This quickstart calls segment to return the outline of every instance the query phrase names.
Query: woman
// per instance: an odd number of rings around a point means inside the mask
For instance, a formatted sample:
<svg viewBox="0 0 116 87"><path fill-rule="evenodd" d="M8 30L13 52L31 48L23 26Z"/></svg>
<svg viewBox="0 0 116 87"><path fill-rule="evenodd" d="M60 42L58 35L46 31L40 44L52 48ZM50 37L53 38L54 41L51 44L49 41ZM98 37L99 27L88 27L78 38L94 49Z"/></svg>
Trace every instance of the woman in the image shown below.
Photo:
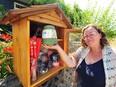
<svg viewBox="0 0 116 87"><path fill-rule="evenodd" d="M109 45L108 41L107 41L105 33L98 27L95 25L90 24L83 28L82 35L82 46L79 48L77 50L73 55L72 57L68 57L67 55L62 49L59 45L52 46L48 46L44 45L44 47L48 49L52 49L57 50L59 54L62 59L66 64L69 67L76 67L78 74L79 77L77 78L80 78L80 83L81 87L116 87L116 50L111 48Z"/></svg>

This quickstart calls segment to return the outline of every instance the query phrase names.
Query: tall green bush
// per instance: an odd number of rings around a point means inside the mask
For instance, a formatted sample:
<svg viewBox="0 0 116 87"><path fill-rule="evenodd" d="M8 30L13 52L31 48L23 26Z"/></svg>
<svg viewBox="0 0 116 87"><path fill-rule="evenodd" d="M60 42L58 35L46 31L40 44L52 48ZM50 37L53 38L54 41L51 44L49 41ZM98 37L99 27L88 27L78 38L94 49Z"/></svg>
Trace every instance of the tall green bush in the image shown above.
<svg viewBox="0 0 116 87"><path fill-rule="evenodd" d="M0 6L0 19L3 17L8 10L4 8L4 7L1 3Z"/></svg>
<svg viewBox="0 0 116 87"><path fill-rule="evenodd" d="M114 0L113 0L109 3L108 7L104 8L102 8L98 7L97 2L96 3L95 2L93 6L89 5L87 6L91 6L87 8L89 9L87 9L83 11L82 10L81 19L81 23L77 26L81 28L81 27L91 23L99 25L105 32L108 38L111 39L116 37L116 26L115 28L116 24L116 19L115 14L116 16L116 10L113 10L111 9L114 4Z"/></svg>

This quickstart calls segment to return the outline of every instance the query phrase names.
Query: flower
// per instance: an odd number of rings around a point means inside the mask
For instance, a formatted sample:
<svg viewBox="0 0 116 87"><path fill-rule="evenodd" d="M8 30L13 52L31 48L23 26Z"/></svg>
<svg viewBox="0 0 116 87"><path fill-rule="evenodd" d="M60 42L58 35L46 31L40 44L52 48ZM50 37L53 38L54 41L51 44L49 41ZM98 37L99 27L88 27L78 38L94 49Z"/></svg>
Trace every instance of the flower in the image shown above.
<svg viewBox="0 0 116 87"><path fill-rule="evenodd" d="M11 40L11 36L8 34L1 34L1 38L5 41L7 41Z"/></svg>
<svg viewBox="0 0 116 87"><path fill-rule="evenodd" d="M3 78L9 76L7 75L11 75L9 74L13 72L12 70L13 70L12 58L13 60L13 44L11 36L8 34L1 34L0 37L0 66L2 71L0 75L0 78Z"/></svg>
<svg viewBox="0 0 116 87"><path fill-rule="evenodd" d="M3 52L6 53L13 54L13 47L11 46L9 47L7 47L3 49Z"/></svg>

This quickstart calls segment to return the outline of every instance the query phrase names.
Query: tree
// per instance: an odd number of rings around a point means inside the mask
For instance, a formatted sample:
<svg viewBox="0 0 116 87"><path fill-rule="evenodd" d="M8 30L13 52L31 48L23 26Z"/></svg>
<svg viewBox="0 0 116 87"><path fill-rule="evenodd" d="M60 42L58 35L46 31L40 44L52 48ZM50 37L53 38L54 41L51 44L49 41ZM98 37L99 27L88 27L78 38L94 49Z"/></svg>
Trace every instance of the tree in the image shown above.
<svg viewBox="0 0 116 87"><path fill-rule="evenodd" d="M50 4L55 3L60 1L58 0L30 0L29 4L32 5L39 5Z"/></svg>
<svg viewBox="0 0 116 87"><path fill-rule="evenodd" d="M1 3L0 6L0 19L5 15L8 10L4 8L4 7Z"/></svg>

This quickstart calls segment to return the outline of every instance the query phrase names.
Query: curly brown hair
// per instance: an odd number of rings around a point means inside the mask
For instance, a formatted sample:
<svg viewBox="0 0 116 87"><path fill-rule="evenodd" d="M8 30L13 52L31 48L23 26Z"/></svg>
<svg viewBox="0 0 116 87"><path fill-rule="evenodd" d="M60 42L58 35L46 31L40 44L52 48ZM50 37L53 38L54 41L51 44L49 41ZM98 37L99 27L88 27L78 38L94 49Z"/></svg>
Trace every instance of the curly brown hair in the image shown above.
<svg viewBox="0 0 116 87"><path fill-rule="evenodd" d="M83 28L82 31L82 37L83 35L85 30L91 27L97 30L97 32L101 34L102 36L100 40L100 44L102 49L105 45L109 45L109 43L106 37L106 35L102 30L101 28L96 25L92 24L89 24ZM85 39L81 38L81 43L84 48L88 47L87 46L87 45L84 40Z"/></svg>

